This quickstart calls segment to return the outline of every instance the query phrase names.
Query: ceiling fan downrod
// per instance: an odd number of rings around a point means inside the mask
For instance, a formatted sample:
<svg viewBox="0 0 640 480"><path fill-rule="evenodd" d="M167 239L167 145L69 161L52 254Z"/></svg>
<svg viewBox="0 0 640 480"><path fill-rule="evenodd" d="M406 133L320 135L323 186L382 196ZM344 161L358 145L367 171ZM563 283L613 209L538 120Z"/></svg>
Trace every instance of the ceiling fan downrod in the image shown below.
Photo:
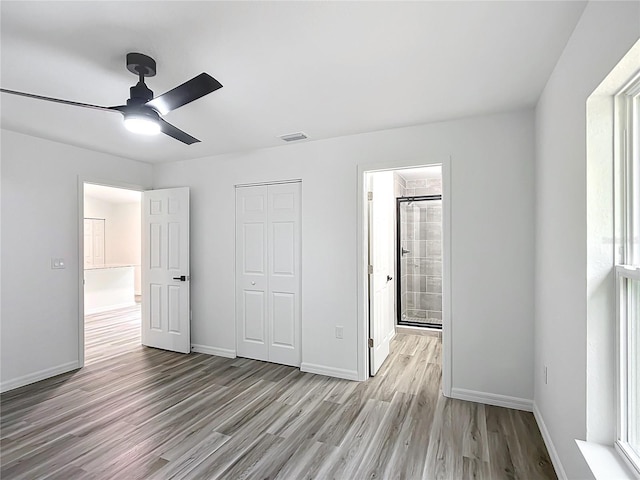
<svg viewBox="0 0 640 480"><path fill-rule="evenodd" d="M153 92L146 86L145 77L152 77L156 75L156 64L155 60L148 56L140 53L133 52L127 54L126 58L128 70L139 78L138 83L130 88L130 99L126 101L128 106L140 106L153 99Z"/></svg>

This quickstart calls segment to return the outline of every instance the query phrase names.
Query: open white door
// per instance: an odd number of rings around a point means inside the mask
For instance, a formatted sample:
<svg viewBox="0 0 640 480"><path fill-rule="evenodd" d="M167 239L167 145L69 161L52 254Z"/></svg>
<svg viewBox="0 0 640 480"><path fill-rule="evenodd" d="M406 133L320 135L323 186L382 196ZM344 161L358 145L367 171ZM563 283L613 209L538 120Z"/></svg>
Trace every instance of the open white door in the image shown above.
<svg viewBox="0 0 640 480"><path fill-rule="evenodd" d="M390 342L395 333L394 318L394 289L393 285L394 265L394 254L393 241L395 228L393 210L394 206L393 171L371 173L369 180L369 259L370 271L369 278L370 362L370 375L374 376L388 356L390 348Z"/></svg>
<svg viewBox="0 0 640 480"><path fill-rule="evenodd" d="M190 300L189 237L189 187L143 191L142 265L142 345L184 353L190 353Z"/></svg>

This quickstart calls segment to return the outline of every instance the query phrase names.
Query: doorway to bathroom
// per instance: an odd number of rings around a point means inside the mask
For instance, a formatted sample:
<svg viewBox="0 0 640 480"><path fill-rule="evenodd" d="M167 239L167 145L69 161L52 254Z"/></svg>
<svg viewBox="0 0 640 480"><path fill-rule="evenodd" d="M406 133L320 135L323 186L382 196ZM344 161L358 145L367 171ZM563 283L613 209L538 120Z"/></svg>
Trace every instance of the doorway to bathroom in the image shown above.
<svg viewBox="0 0 640 480"><path fill-rule="evenodd" d="M394 352L406 354L427 344L431 345L434 353L429 361L442 368L442 388L446 395L450 392L451 327L450 322L451 301L450 216L451 198L449 161L445 160L441 163L411 167L397 164L377 165L371 169L361 165L362 179L362 255L363 273L362 278L363 318L367 334L367 350L368 376L384 375L390 367Z"/></svg>

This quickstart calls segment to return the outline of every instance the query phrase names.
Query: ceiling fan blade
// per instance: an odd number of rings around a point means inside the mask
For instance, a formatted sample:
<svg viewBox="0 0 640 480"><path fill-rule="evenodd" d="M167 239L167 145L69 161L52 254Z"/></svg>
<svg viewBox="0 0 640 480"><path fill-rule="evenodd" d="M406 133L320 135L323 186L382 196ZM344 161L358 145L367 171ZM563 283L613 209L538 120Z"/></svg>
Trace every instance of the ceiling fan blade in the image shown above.
<svg viewBox="0 0 640 480"><path fill-rule="evenodd" d="M159 124L162 132L169 136L186 144L189 145L200 142L201 141L183 131L172 125L162 119L159 119Z"/></svg>
<svg viewBox="0 0 640 480"><path fill-rule="evenodd" d="M32 94L16 91L5 89L0 89L0 92L42 100L69 105L108 111L120 111L125 106L107 107L84 103L65 100L49 97Z"/></svg>
<svg viewBox="0 0 640 480"><path fill-rule="evenodd" d="M155 98L145 104L151 107L163 115L206 95L222 87L218 81L206 73L202 73L194 78Z"/></svg>

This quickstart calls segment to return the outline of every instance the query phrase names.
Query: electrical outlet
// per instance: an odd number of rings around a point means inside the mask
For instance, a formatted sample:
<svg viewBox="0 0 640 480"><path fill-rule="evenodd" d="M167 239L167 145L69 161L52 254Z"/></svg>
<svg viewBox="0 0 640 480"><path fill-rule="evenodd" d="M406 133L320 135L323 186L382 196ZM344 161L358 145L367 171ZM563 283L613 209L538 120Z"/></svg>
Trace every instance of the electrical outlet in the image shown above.
<svg viewBox="0 0 640 480"><path fill-rule="evenodd" d="M544 382L546 386L548 383L548 366L545 365L544 368Z"/></svg>
<svg viewBox="0 0 640 480"><path fill-rule="evenodd" d="M337 339L343 339L343 326L336 326L335 329L335 335Z"/></svg>

